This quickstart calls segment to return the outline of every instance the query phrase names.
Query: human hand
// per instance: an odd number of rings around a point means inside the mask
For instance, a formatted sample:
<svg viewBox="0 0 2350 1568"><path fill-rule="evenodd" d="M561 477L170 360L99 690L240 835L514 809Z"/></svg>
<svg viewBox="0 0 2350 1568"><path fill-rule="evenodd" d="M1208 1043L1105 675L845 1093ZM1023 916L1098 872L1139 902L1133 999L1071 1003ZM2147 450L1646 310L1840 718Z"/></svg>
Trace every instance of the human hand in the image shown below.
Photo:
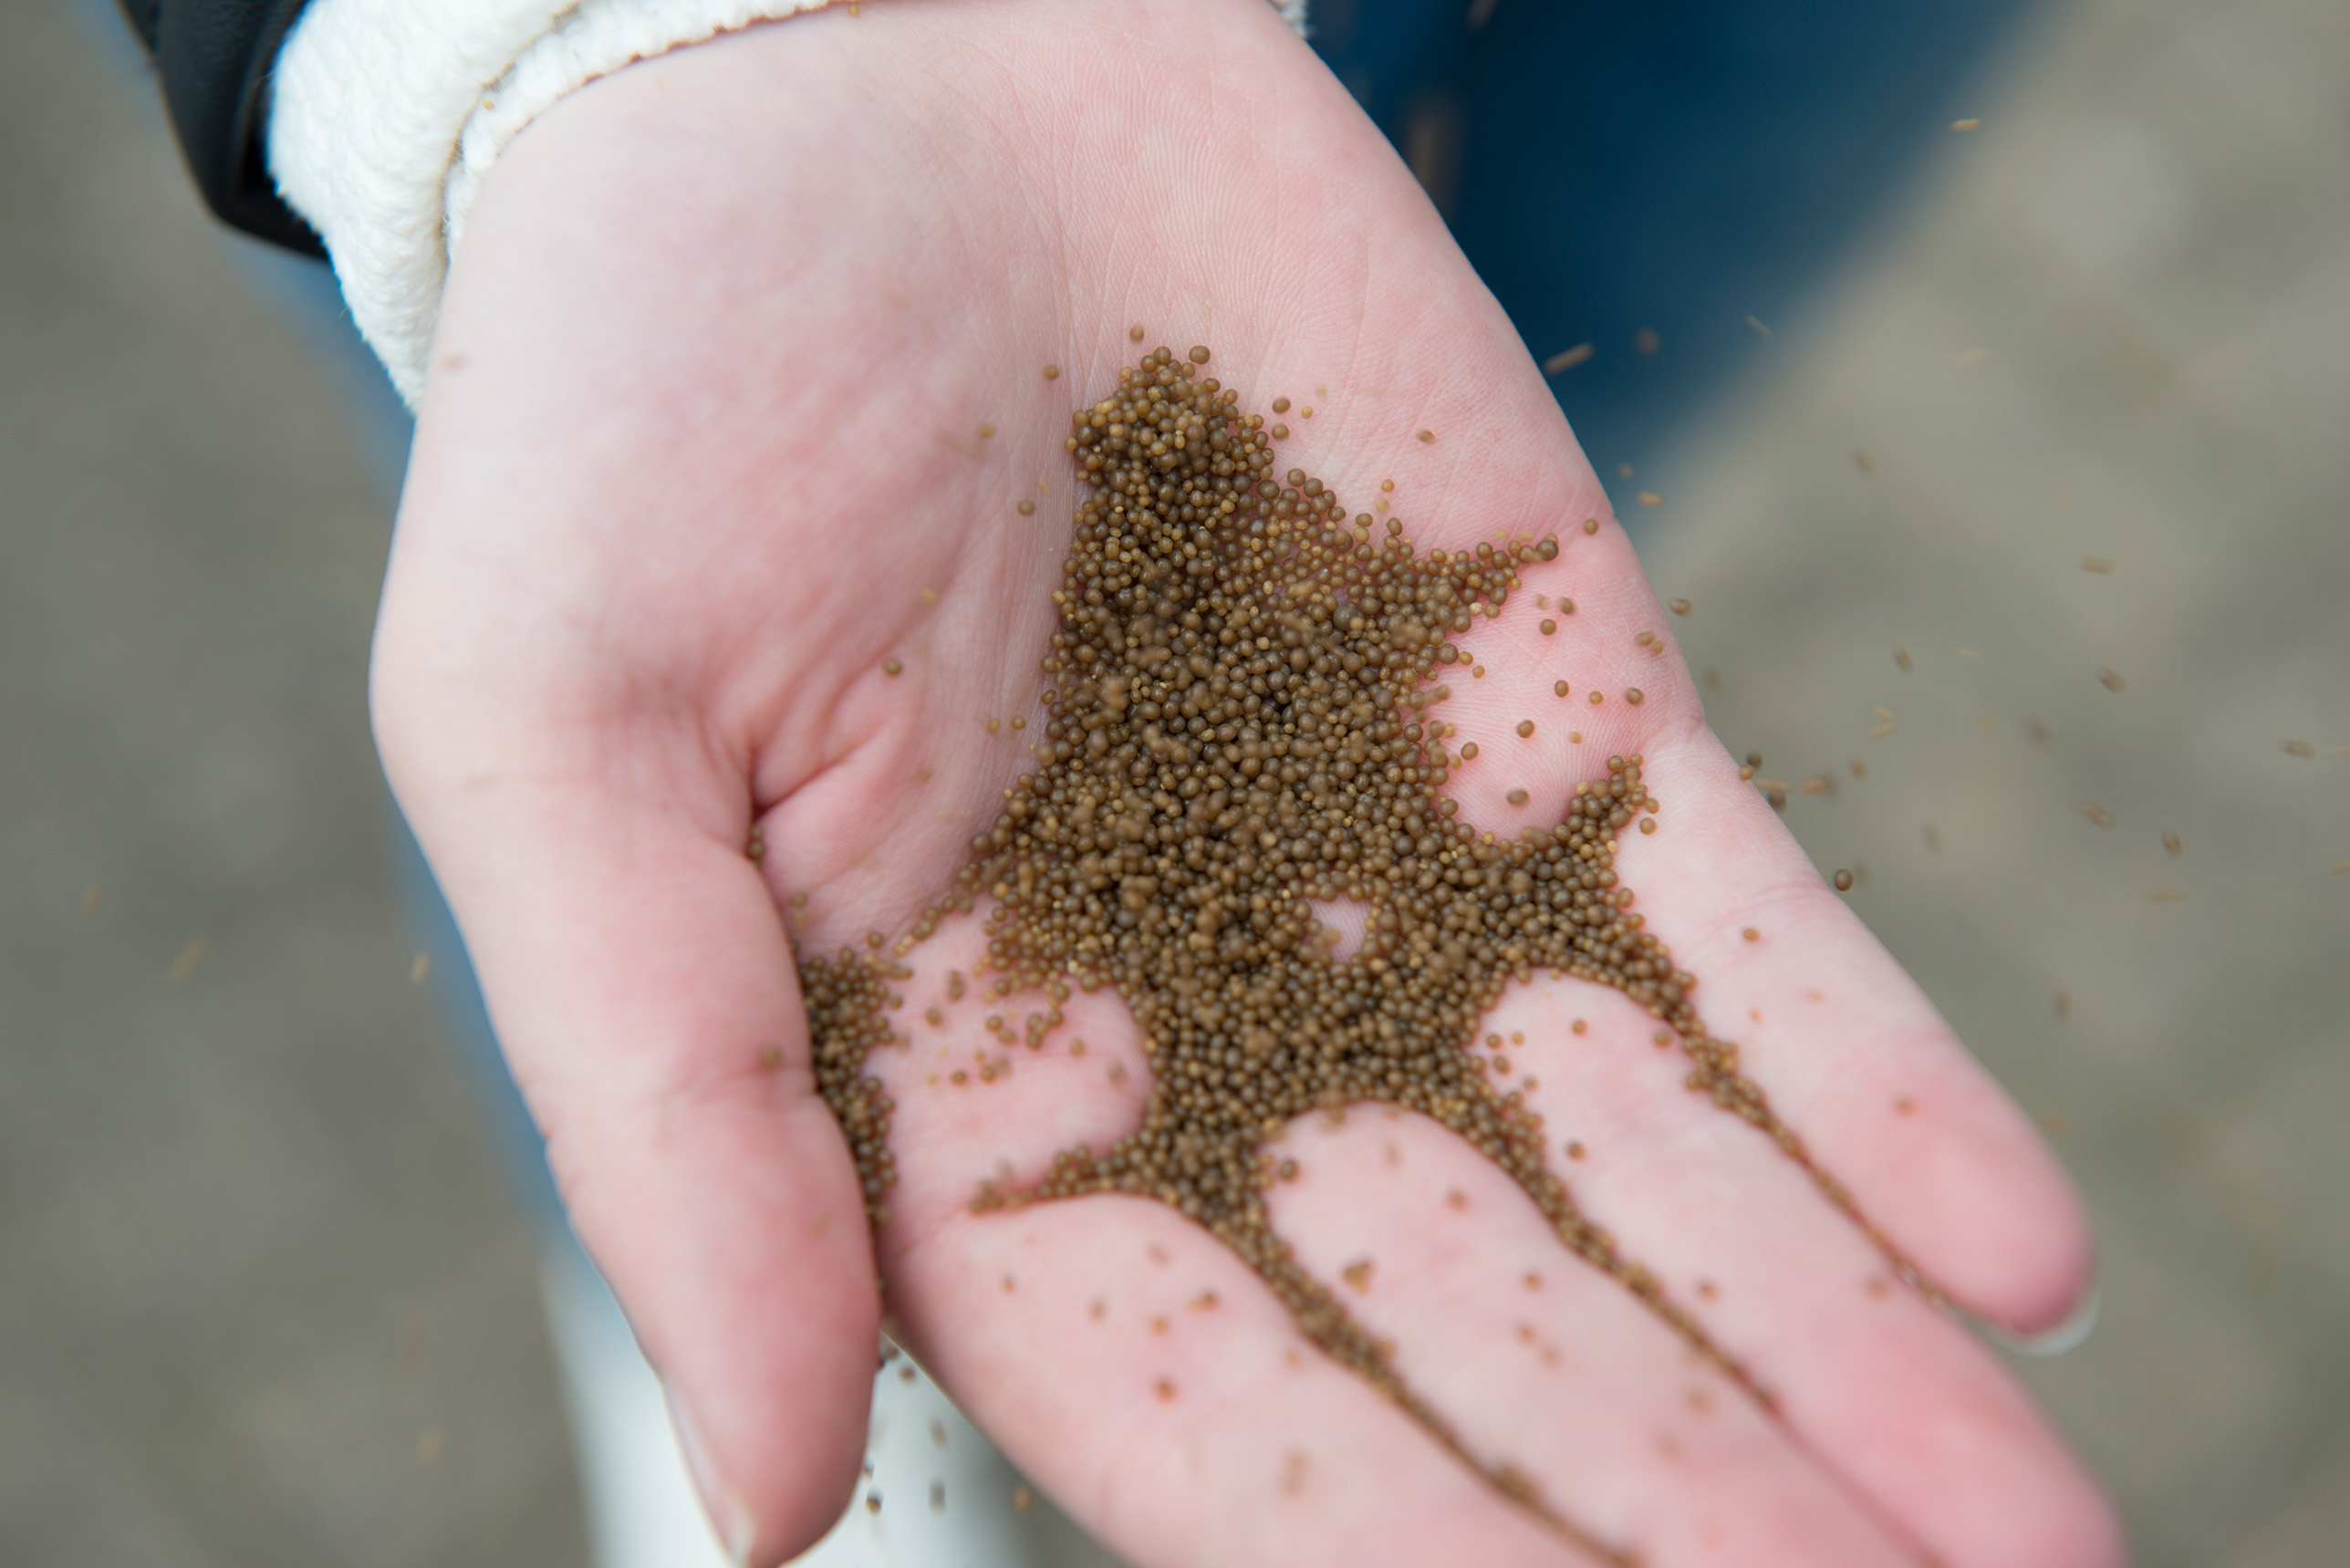
<svg viewBox="0 0 2350 1568"><path fill-rule="evenodd" d="M2086 1290L2091 1251L2077 1200L2029 1127L1814 870L1714 740L1623 533L1570 533L1607 503L1513 332L1377 132L1257 0L899 0L759 28L637 67L567 99L507 151L473 212L445 301L379 631L374 701L387 766L458 914L573 1217L691 1423L721 1528L757 1561L805 1545L831 1522L856 1472L883 1275L895 1329L1009 1454L1105 1541L1149 1563L1575 1561L1354 1376L1320 1359L1238 1260L1167 1209L1122 1197L972 1214L979 1182L1131 1128L1149 1077L1131 1022L1107 992L1074 999L1054 1044L991 1083L930 1082L940 1058L995 1050L978 996L947 1007L942 979L984 950L974 921L952 921L907 958L910 1051L872 1059L894 1097L899 1180L875 1254L845 1145L812 1085L794 956L900 930L943 890L1024 766L1075 485L1061 439L1141 344L1207 342L1247 409L1296 398L1284 453L1367 508L1382 478L1423 547L1558 532L1568 547L1524 583L1578 606L1546 639L1522 601L1478 637L1488 676L1461 688L1449 716L1494 756L1450 789L1481 825L1556 820L1575 784L1636 751L1666 811L1617 863L1775 1106L1906 1257L1969 1309L2025 1332L2060 1321ZM1743 1397L1617 1284L1577 1264L1508 1179L1429 1123L1372 1112L1290 1133L1305 1176L1273 1194L1274 1220L1320 1279L1376 1260L1353 1308L1475 1450L1527 1474L1559 1514L1653 1563L2104 1564L2120 1553L2104 1503L1990 1355L1917 1293L1771 1142L1680 1086L1685 1065L1618 992L1537 980L1498 1007L1575 1195L1778 1397L1775 1417Z"/></svg>

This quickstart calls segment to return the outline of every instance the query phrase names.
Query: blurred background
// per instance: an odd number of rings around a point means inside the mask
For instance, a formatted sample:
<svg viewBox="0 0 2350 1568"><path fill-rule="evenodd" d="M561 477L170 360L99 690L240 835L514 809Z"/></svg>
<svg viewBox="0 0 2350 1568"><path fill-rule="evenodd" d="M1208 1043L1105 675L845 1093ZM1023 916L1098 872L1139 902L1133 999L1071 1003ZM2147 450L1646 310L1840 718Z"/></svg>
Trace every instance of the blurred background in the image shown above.
<svg viewBox="0 0 2350 1568"><path fill-rule="evenodd" d="M1317 48L1401 148L1526 336L1638 540L1725 740L1783 784L1787 817L1823 867L1855 871L1854 903L2050 1135L2089 1196L2104 1246L2104 1320L2082 1349L2015 1364L2120 1501L2142 1564L2287 1568L2343 1561L2350 1504L2350 10L2334 0L1990 0L1979 5L1319 1ZM0 1562L55 1567L583 1563L582 1504L541 1302L528 1186L501 1168L445 988L463 968L417 899L366 730L363 669L399 468L379 387L332 355L325 295L201 215L132 55L101 0L25 0L0 9Z"/></svg>

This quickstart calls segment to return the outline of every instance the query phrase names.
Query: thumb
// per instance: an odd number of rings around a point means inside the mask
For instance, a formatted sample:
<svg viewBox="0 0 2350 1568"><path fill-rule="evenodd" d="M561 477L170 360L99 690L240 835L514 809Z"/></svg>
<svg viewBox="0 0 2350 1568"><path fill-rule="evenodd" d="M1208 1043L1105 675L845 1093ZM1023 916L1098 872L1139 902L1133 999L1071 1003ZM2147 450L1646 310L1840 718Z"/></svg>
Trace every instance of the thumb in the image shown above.
<svg viewBox="0 0 2350 1568"><path fill-rule="evenodd" d="M739 1563L774 1562L813 1542L845 1508L859 1464L879 1327L874 1265L858 1179L841 1132L816 1091L805 1014L790 945L771 894L744 852L748 788L715 776L706 749L683 744L669 752L681 765L658 787L645 784L665 748L639 731L603 742L569 732L516 741L511 727L466 724L441 703L429 736L401 722L380 665L377 722L396 789L442 881L473 957L497 1033L538 1126L574 1228L608 1281L668 1391L689 1462L720 1538ZM494 763L446 765L449 735L503 732Z"/></svg>

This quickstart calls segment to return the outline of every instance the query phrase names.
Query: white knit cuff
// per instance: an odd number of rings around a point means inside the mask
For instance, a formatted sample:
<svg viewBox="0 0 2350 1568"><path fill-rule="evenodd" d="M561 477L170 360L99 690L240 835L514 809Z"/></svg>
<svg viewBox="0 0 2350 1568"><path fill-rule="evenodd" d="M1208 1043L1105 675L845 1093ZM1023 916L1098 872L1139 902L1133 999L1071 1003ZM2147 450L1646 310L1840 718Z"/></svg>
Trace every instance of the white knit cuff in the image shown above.
<svg viewBox="0 0 2350 1568"><path fill-rule="evenodd" d="M827 0L311 0L285 45L276 66L265 155L282 195L323 236L353 318L411 408L421 396L444 279L472 203L494 161L518 131L571 90L631 63L734 29L820 7ZM1307 0L1269 0L1301 32Z"/></svg>

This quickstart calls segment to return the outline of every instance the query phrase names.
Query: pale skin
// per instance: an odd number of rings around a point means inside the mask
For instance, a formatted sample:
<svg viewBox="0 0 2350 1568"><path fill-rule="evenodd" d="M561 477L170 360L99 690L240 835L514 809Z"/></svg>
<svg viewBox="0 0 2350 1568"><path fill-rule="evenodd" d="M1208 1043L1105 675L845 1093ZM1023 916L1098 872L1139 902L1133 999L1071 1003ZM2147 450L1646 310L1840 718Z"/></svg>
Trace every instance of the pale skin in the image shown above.
<svg viewBox="0 0 2350 1568"><path fill-rule="evenodd" d="M1149 1069L1115 995L1083 997L1042 1052L996 1046L981 1024L1044 1005L943 994L982 946L968 920L916 949L896 1025L917 1044L873 1058L896 1098L899 1183L876 1248L840 1135L813 1090L791 941L826 950L905 927L944 890L1037 737L1037 672L1074 501L1066 420L1146 347L1205 345L1248 409L1294 398L1283 454L1367 512L1385 498L1423 548L1556 533L1565 546L1469 644L1488 673L1461 680L1448 716L1482 752L1451 787L1473 822L1550 822L1611 752L1644 753L1660 828L1627 836L1618 867L1751 1075L1897 1245L1971 1314L2022 1334L2059 1324L2089 1293L2094 1251L2079 1200L2033 1131L1810 864L1714 739L1629 544L1527 353L1390 149L1260 0L910 0L798 17L646 62L571 96L515 142L490 178L451 273L382 609L372 696L385 761L461 920L575 1221L682 1412L712 1518L745 1562L779 1561L830 1525L857 1476L885 1280L891 1327L1017 1463L1114 1549L1150 1565L1587 1562L1304 1342L1269 1294L1205 1233L1153 1202L1111 1198L973 1215L977 1184L1134 1126ZM2107 1504L2022 1394L1965 1328L1911 1292L1769 1141L1688 1093L1647 1016L1614 992L1538 978L1491 1017L1578 1199L1783 1400L1775 1419L1700 1367L1657 1318L1565 1253L1507 1179L1434 1126L1373 1109L1292 1127L1273 1219L1324 1280L1373 1261L1348 1302L1483 1461L1515 1465L1560 1514L1650 1563L2100 1568L2123 1555ZM982 1047L1013 1073L952 1085ZM1534 594L1577 602L1544 639Z"/></svg>

